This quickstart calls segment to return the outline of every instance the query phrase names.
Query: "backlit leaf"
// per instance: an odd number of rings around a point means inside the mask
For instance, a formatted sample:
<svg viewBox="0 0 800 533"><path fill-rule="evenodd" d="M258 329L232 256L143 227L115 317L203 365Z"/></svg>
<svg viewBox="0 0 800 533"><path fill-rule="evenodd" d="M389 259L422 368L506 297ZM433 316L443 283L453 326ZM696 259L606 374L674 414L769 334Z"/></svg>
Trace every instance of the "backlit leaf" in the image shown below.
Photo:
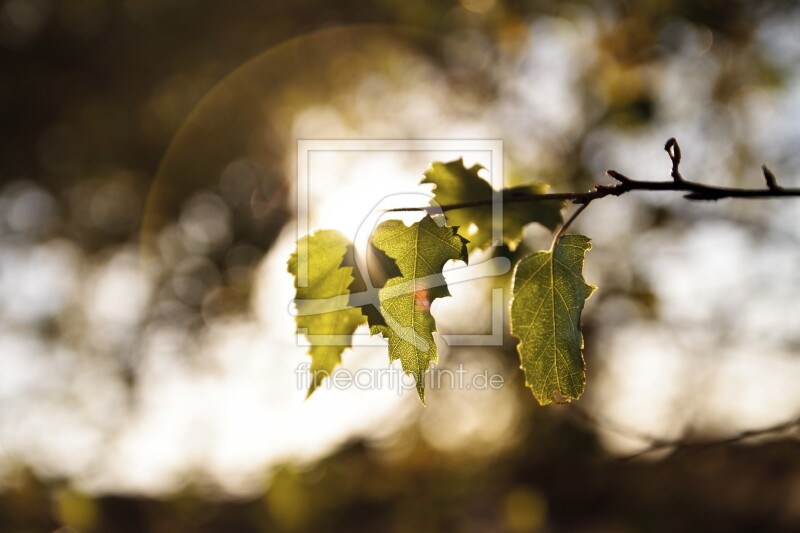
<svg viewBox="0 0 800 533"><path fill-rule="evenodd" d="M351 345L353 331L366 320L360 310L349 306L349 293L348 286L353 280L350 267L340 266L350 244L349 240L340 233L332 230L321 230L299 240L297 252L293 253L288 262L288 271L295 276L297 316L296 320L298 331L306 334L312 344L310 348L312 378L308 393L309 397L326 376L330 375L341 361L341 353ZM307 287L298 287L298 270L301 266L307 271Z"/></svg>
<svg viewBox="0 0 800 533"><path fill-rule="evenodd" d="M491 185L479 176L479 172L483 167L479 164L466 169L461 158L447 163L434 162L426 173L422 183L434 184L434 200L431 205L449 205L470 202L491 201L493 192ZM561 212L564 202L548 200L544 201L518 203L506 202L503 206L502 229L503 241L513 250L522 238L523 227L530 223L539 223L552 231L563 222ZM482 249L492 244L492 206L486 205L449 210L445 212L448 225L461 227L459 232L470 240L469 249ZM503 197L507 199L521 195L546 193L549 187L544 183L503 189Z"/></svg>
<svg viewBox="0 0 800 533"><path fill-rule="evenodd" d="M436 327L435 321L430 311L431 305L436 298L450 295L441 271L448 260L467 260L467 241L456 233L457 228L438 225L429 215L408 227L400 220L389 220L380 224L373 233L371 239L372 244L394 260L403 276L389 279L379 293L381 312L386 325L375 325L370 328L373 334L382 334L388 339L390 361L400 359L405 372L414 375L419 396L424 402L424 376L431 364L438 361L437 350L432 334Z"/></svg>
<svg viewBox="0 0 800 533"><path fill-rule="evenodd" d="M582 353L583 339L580 327L580 319L585 301L596 289L584 281L582 273L585 254L591 247L589 238L581 235L565 235L558 242L553 250L537 252L522 259L515 268L512 285L511 320L511 333L520 339L518 350L526 381L540 405L577 399L583 393L585 381L585 364Z"/></svg>
<svg viewBox="0 0 800 533"><path fill-rule="evenodd" d="M379 310L380 306L378 290L385 286L388 279L402 275L395 261L384 252L376 247L371 241L367 247L365 260L367 276L362 276L357 260L354 246L350 244L341 265L352 267L353 282L349 285L350 294L349 303L352 307L358 307L366 317L370 326L387 325Z"/></svg>

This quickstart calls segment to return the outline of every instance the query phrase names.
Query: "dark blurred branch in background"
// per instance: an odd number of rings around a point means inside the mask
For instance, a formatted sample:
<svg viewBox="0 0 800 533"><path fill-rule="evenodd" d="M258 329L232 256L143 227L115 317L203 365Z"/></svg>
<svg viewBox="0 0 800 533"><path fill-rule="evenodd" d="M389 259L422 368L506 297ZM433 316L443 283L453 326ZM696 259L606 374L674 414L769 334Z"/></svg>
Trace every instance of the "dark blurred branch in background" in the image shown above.
<svg viewBox="0 0 800 533"><path fill-rule="evenodd" d="M658 451L670 450L674 452L678 450L708 448L737 444L760 437L775 437L796 430L800 425L800 415L791 419L772 425L757 429L744 430L723 438L713 439L694 439L685 437L674 439L665 439L656 437L608 419L590 413L576 405L572 412L579 419L602 431L607 431L626 438L646 442L648 447L636 453L619 458L622 462L634 460L651 454Z"/></svg>

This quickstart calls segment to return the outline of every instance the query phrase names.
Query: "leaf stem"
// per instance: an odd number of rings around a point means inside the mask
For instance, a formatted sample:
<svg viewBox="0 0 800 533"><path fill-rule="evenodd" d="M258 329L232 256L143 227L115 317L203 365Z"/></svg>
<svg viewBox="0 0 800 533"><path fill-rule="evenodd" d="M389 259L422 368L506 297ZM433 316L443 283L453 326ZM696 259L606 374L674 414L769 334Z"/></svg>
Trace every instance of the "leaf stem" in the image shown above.
<svg viewBox="0 0 800 533"><path fill-rule="evenodd" d="M550 249L554 250L557 244L560 239L564 234L569 227L588 206L591 202L591 199L581 204L580 206L570 217L558 230L554 236Z"/></svg>

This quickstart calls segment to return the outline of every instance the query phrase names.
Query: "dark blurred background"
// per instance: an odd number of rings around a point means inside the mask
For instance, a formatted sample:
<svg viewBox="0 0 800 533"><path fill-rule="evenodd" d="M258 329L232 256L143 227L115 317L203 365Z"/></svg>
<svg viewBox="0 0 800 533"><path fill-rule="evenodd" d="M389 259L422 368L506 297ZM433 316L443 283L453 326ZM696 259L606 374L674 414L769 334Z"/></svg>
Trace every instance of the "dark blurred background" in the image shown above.
<svg viewBox="0 0 800 533"><path fill-rule="evenodd" d="M668 195L633 195L594 203L574 227L594 238L585 277L600 288L584 312L588 391L576 405L539 408L522 383L513 337L501 347L441 347L441 365L501 373L507 381L500 391L431 390L425 407L412 395L389 390L320 390L307 402L296 378L306 348L297 344L291 315L292 281L284 266L295 240L296 144L298 139L503 139L508 184L545 181L561 192L590 188L609 167L641 179L665 179L669 169L662 143L673 135L682 143L685 177L719 185L762 187L759 165L766 162L785 186L800 186L800 7L796 1L667 0L574 2L479 0L417 2L142 0L0 0L0 530L12 532L355 531L797 531L800 527L800 455L794 425L775 435L710 446L668 446L629 460L660 441L710 442L796 418L800 412L800 268L800 204L790 201L696 204ZM362 160L353 155L327 160L312 184L310 227L352 231L381 193L414 189L432 155ZM477 318L502 279L451 288L454 296L433 309L443 332L490 327ZM344 355L348 368L386 366L386 348L358 348ZM514 259L549 242L546 232L530 227L520 249L494 251Z"/></svg>

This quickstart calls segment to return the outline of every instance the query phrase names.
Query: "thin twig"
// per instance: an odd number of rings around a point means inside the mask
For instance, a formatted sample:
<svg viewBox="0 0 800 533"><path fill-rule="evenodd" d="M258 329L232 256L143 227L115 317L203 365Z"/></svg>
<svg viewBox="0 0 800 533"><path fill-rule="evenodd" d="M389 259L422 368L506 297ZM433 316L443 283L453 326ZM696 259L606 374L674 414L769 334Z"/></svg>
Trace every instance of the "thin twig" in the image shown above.
<svg viewBox="0 0 800 533"><path fill-rule="evenodd" d="M676 183L686 183L679 170L679 166L681 159L681 150L675 138L670 138L666 143L664 148L668 155L672 163L671 176Z"/></svg>
<svg viewBox="0 0 800 533"><path fill-rule="evenodd" d="M609 170L605 173L619 183L614 184L596 185L594 189L584 192L503 195L503 204L532 202L552 200L566 200L578 204L586 204L592 201L609 196L619 196L634 191L673 191L686 193L684 197L691 200L712 201L728 198L757 199L800 197L800 189L780 187L774 175L765 167L764 173L768 188L758 189L747 189L712 186L687 180L681 175L679 168L681 157L680 147L675 139L670 139L664 147L672 161L671 181L646 181L633 179L615 170ZM397 208L387 210L387 212L398 212L421 211L432 213L444 212L457 209L488 206L493 204L492 197L478 200L436 206Z"/></svg>
<svg viewBox="0 0 800 533"><path fill-rule="evenodd" d="M782 190L782 187L778 183L776 177L766 165L762 165L762 171L766 181L768 188L775 191Z"/></svg>

